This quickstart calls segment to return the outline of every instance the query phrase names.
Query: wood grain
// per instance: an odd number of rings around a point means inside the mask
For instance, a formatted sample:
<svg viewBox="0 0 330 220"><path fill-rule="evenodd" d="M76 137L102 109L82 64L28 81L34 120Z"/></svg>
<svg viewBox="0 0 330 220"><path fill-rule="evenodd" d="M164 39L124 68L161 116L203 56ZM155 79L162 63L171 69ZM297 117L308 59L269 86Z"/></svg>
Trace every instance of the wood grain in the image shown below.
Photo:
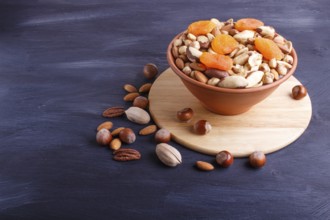
<svg viewBox="0 0 330 220"><path fill-rule="evenodd" d="M292 87L300 83L296 78L292 77L284 83L272 94L267 99L253 107L250 111L239 115L231 116L218 115L208 111L201 106L199 102L184 86L180 79L175 75L171 69L167 69L155 82L149 94L150 104L150 111L154 120L158 126L169 130L177 142L193 150L203 153L213 155L222 150L228 150L236 157L245 157L257 150L269 153L279 150L287 146L301 136L310 122L312 110L311 103L309 96L299 101L292 99L290 95ZM196 120L205 119L211 123L212 127L212 131L206 135L197 135L193 133L191 128ZM193 109L195 114L193 120L187 123L182 123L176 119L176 112L184 107L189 107Z"/></svg>

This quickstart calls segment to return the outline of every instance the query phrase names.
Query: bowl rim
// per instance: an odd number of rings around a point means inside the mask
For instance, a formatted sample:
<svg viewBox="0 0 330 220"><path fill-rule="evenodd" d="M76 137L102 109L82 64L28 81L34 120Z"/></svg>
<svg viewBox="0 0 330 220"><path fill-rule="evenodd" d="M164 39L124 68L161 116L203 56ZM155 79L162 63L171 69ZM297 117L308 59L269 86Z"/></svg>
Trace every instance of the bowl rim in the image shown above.
<svg viewBox="0 0 330 220"><path fill-rule="evenodd" d="M202 83L194 79L193 79L185 74L175 65L174 58L171 51L174 40L178 39L181 35L185 33L187 31L183 31L177 35L173 38L168 46L167 51L167 59L169 64L171 68L180 78L193 84L199 87L200 87L214 91L218 92L235 93L248 93L259 92L263 90L265 90L278 86L292 76L295 71L298 63L298 58L295 50L293 47L290 54L293 58L293 62L292 67L288 72L288 73L278 80L272 83L266 85L258 86L260 87L244 88L226 88L214 86Z"/></svg>

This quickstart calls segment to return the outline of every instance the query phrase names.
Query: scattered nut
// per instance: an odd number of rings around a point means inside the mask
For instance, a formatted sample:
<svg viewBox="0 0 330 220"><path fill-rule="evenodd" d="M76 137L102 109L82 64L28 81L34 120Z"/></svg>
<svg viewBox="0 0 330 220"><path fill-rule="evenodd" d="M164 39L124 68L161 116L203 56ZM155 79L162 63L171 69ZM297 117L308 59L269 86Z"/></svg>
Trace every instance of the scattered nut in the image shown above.
<svg viewBox="0 0 330 220"><path fill-rule="evenodd" d="M179 110L176 115L178 120L186 122L190 120L193 117L194 113L192 109L190 108L184 108L180 110Z"/></svg>
<svg viewBox="0 0 330 220"><path fill-rule="evenodd" d="M116 150L113 152L114 156L113 159L117 161L126 161L139 160L141 157L141 155L137 150L129 148L123 148Z"/></svg>
<svg viewBox="0 0 330 220"><path fill-rule="evenodd" d="M163 128L162 128L158 130L155 135L155 141L158 143L166 143L170 141L171 139L171 134L167 129Z"/></svg>
<svg viewBox="0 0 330 220"><path fill-rule="evenodd" d="M260 151L256 151L252 153L249 157L249 162L251 166L255 168L259 168L265 165L266 161L266 157L264 153Z"/></svg>
<svg viewBox="0 0 330 220"><path fill-rule="evenodd" d="M179 151L175 148L165 143L161 143L156 146L156 154L160 161L164 164L171 167L174 167L182 163L182 157Z"/></svg>
<svg viewBox="0 0 330 220"><path fill-rule="evenodd" d="M139 96L139 93L135 92L131 92L133 93L129 93L124 96L123 100L126 101L132 101L137 97Z"/></svg>
<svg viewBox="0 0 330 220"><path fill-rule="evenodd" d="M143 84L139 89L139 92L142 93L148 93L150 91L152 84L153 83L147 83Z"/></svg>
<svg viewBox="0 0 330 220"><path fill-rule="evenodd" d="M207 162L201 161L197 161L196 164L195 164L197 168L203 171L210 171L214 170L214 166L211 164Z"/></svg>
<svg viewBox="0 0 330 220"><path fill-rule="evenodd" d="M151 63L149 63L145 65L143 69L143 73L144 75L147 79L151 79L155 77L158 73L158 68L155 64Z"/></svg>
<svg viewBox="0 0 330 220"><path fill-rule="evenodd" d="M124 90L130 93L137 92L137 91L136 87L130 84L125 84L123 88L124 88Z"/></svg>
<svg viewBox="0 0 330 220"><path fill-rule="evenodd" d="M133 102L133 106L138 107L144 109L146 109L148 106L149 102L147 98L143 96L139 96L135 98Z"/></svg>
<svg viewBox="0 0 330 220"><path fill-rule="evenodd" d="M122 115L126 112L125 111L124 107L111 107L107 109L102 113L103 118L104 117L110 118L114 117L117 117Z"/></svg>
<svg viewBox="0 0 330 220"><path fill-rule="evenodd" d="M144 135L142 136L147 135L148 135L156 132L157 130L157 126L155 125L150 125L146 127L145 127L139 131L139 135Z"/></svg>
<svg viewBox="0 0 330 220"><path fill-rule="evenodd" d="M206 120L200 120L198 121L194 124L193 129L194 133L201 135L204 135L210 132L212 128L211 124Z"/></svg>
<svg viewBox="0 0 330 220"><path fill-rule="evenodd" d="M293 87L292 90L292 98L298 100L302 99L303 98L307 95L307 91L306 87L305 87L302 85L297 85Z"/></svg>
<svg viewBox="0 0 330 220"><path fill-rule="evenodd" d="M133 107L135 106L128 108L125 112L126 115L129 120L135 123L140 124L147 124L150 120L150 115L144 109L137 107Z"/></svg>
<svg viewBox="0 0 330 220"><path fill-rule="evenodd" d="M119 137L121 141L125 143L130 144L134 142L135 142L136 138L136 136L133 130L129 128L126 128L122 129L119 133Z"/></svg>
<svg viewBox="0 0 330 220"><path fill-rule="evenodd" d="M109 130L113 127L113 123L110 121L106 121L102 123L97 127L97 131L98 131L104 128L108 130Z"/></svg>
<svg viewBox="0 0 330 220"><path fill-rule="evenodd" d="M231 153L227 151L223 151L219 152L216 156L216 162L222 167L226 168L232 165L233 161L233 157Z"/></svg>
<svg viewBox="0 0 330 220"><path fill-rule="evenodd" d="M118 135L119 135L120 131L124 129L126 127L119 127L117 128L111 132L111 135L114 137Z"/></svg>
<svg viewBox="0 0 330 220"><path fill-rule="evenodd" d="M122 143L120 139L118 138L114 138L110 143L109 148L110 146L110 149L114 150L118 150L121 146Z"/></svg>
<svg viewBox="0 0 330 220"><path fill-rule="evenodd" d="M96 135L96 140L98 144L103 145L108 145L112 139L112 135L111 135L110 131L104 128L100 130L99 130Z"/></svg>

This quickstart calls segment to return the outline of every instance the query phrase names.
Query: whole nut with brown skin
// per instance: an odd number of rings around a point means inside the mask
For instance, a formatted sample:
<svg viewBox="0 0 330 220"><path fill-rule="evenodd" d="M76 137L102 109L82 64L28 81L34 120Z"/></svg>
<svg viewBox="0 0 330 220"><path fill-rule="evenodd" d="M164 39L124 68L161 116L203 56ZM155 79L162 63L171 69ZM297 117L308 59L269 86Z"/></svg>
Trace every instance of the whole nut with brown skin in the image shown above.
<svg viewBox="0 0 330 220"><path fill-rule="evenodd" d="M133 106L138 107L144 109L146 109L149 103L148 99L145 97L143 96L139 96L135 98L133 102Z"/></svg>
<svg viewBox="0 0 330 220"><path fill-rule="evenodd" d="M103 128L97 132L96 136L96 140L98 144L103 145L107 145L111 142L112 138L112 136L109 130L105 128Z"/></svg>
<svg viewBox="0 0 330 220"><path fill-rule="evenodd" d="M293 87L292 90L292 98L298 100L299 100L306 96L307 95L307 91L306 87L305 87L302 85L297 85Z"/></svg>
<svg viewBox="0 0 330 220"><path fill-rule="evenodd" d="M126 128L122 129L119 133L119 137L121 141L125 143L130 144L134 142L135 142L136 138L136 136L133 130L129 128Z"/></svg>
<svg viewBox="0 0 330 220"><path fill-rule="evenodd" d="M198 121L194 124L193 129L194 133L201 135L204 135L210 132L212 128L211 124L206 120L200 120Z"/></svg>
<svg viewBox="0 0 330 220"><path fill-rule="evenodd" d="M182 121L187 122L193 117L194 113L192 109L190 108L184 108L180 110L176 113L178 114L176 115L178 120Z"/></svg>
<svg viewBox="0 0 330 220"><path fill-rule="evenodd" d="M143 73L144 75L147 79L151 79L155 77L158 73L158 69L156 65L152 63L149 63L145 65L143 69Z"/></svg>
<svg viewBox="0 0 330 220"><path fill-rule="evenodd" d="M223 151L219 152L216 156L216 162L222 167L226 168L230 166L231 164L232 166L233 161L233 157L231 153L227 151Z"/></svg>
<svg viewBox="0 0 330 220"><path fill-rule="evenodd" d="M265 165L266 161L266 157L264 153L260 151L256 151L252 153L249 157L249 162L251 166L255 168L259 168Z"/></svg>
<svg viewBox="0 0 330 220"><path fill-rule="evenodd" d="M170 141L171 139L171 134L167 129L163 128L162 128L158 130L155 135L155 141L158 143L166 143Z"/></svg>

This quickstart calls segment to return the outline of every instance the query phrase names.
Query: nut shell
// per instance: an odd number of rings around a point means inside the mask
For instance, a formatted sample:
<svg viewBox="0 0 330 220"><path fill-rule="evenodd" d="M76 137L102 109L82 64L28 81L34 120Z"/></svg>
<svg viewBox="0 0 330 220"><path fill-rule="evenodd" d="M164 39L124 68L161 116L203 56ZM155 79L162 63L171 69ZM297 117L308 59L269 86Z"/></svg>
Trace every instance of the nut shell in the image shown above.
<svg viewBox="0 0 330 220"><path fill-rule="evenodd" d="M194 124L193 129L194 133L201 135L204 135L210 132L212 128L211 124L206 120L200 120L198 121Z"/></svg>
<svg viewBox="0 0 330 220"><path fill-rule="evenodd" d="M233 157L231 153L227 151L223 151L219 152L216 156L216 162L222 167L226 168L230 166L231 164L232 166L233 161Z"/></svg>
<svg viewBox="0 0 330 220"><path fill-rule="evenodd" d="M161 143L156 146L156 150L155 151L157 156L162 163L166 165L171 167L175 167L180 164L182 163L182 157L179 151L175 148L165 143Z"/></svg>
<svg viewBox="0 0 330 220"><path fill-rule="evenodd" d="M103 145L108 145L112 139L112 136L109 130L105 128L103 128L97 132L96 136L96 140L98 144Z"/></svg>
<svg viewBox="0 0 330 220"><path fill-rule="evenodd" d="M193 117L194 113L192 109L190 108L185 108L181 109L181 110L177 112L177 119L181 121L187 122L188 121Z"/></svg>
<svg viewBox="0 0 330 220"><path fill-rule="evenodd" d="M260 151L256 151L252 153L249 157L249 162L251 166L255 168L259 168L264 166L266 162L266 157L264 153Z"/></svg>
<svg viewBox="0 0 330 220"><path fill-rule="evenodd" d="M119 133L119 137L121 141L125 143L130 144L134 142L135 142L136 138L136 136L133 130L129 128L126 128L122 129Z"/></svg>

